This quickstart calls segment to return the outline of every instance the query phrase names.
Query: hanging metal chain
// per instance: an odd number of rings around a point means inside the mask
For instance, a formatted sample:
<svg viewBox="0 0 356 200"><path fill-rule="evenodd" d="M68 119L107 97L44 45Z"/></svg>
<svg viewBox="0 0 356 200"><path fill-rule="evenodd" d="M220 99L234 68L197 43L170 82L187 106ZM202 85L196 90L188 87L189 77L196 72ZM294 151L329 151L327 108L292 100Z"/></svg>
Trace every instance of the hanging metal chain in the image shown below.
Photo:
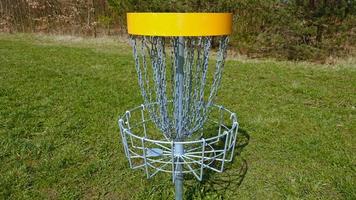
<svg viewBox="0 0 356 200"><path fill-rule="evenodd" d="M209 57L212 45L212 37L184 37L184 59L183 72L184 74L182 83L178 82L176 70L178 65L178 48L179 42L178 37L171 38L171 45L170 62L167 62L165 37L130 36L138 79L139 84L146 108L148 110L150 117L158 129L162 131L167 140L189 136L200 129L205 122L209 113L208 109L217 93L220 83L225 59L228 40L228 36L221 36L219 42L214 72L212 76L212 83L208 85ZM177 135L178 104L178 92L179 84L183 84L183 109L182 113L183 117L183 135ZM139 45L140 53L136 50ZM140 39L140 44L136 41ZM169 63L170 67L167 67L167 63Z"/></svg>

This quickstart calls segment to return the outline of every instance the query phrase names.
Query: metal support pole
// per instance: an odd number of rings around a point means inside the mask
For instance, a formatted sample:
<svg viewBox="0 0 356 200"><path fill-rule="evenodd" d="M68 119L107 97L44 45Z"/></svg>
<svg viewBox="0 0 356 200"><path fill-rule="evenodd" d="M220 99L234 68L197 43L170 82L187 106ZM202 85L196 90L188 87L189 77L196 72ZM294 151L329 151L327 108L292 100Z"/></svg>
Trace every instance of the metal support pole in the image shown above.
<svg viewBox="0 0 356 200"><path fill-rule="evenodd" d="M183 68L184 64L184 39L183 37L179 37L178 42L178 60L176 72L177 76L178 88L177 87L178 97L178 121L177 127L178 125L178 131L176 141L181 141L183 134L183 103L184 81L184 72ZM182 168L183 168L182 164L178 163L176 168L175 181L175 199L178 200L182 200L183 198L183 177ZM182 160L179 156L183 154L184 154L184 148L183 144L177 144L175 147L175 154L177 157L177 162L182 162Z"/></svg>
<svg viewBox="0 0 356 200"><path fill-rule="evenodd" d="M182 171L183 169L181 168L183 168L182 164L177 164L176 168L175 181L175 199L178 200L182 200L183 198L183 179L184 179ZM175 149L175 155L177 156L182 155L184 152L184 148L182 144L176 144ZM182 162L182 158L181 160L178 156L177 158L176 162Z"/></svg>

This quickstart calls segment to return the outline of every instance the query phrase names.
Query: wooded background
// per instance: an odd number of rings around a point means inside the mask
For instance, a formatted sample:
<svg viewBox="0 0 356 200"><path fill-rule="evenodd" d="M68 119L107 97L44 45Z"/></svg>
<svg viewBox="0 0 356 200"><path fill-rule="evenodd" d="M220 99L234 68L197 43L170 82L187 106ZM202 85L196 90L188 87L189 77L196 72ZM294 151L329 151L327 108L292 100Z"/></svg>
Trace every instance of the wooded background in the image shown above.
<svg viewBox="0 0 356 200"><path fill-rule="evenodd" d="M21 32L80 35L81 36L96 37L104 35L126 35L126 12L132 12L136 11L145 12L151 11L158 12L233 12L235 17L234 32L231 38L231 49L250 57L272 57L280 59L299 60L306 60L322 62L331 57L356 56L356 0L227 0L223 1L209 0L153 0L149 1L137 0L0 0L0 32L6 32L10 33Z"/></svg>

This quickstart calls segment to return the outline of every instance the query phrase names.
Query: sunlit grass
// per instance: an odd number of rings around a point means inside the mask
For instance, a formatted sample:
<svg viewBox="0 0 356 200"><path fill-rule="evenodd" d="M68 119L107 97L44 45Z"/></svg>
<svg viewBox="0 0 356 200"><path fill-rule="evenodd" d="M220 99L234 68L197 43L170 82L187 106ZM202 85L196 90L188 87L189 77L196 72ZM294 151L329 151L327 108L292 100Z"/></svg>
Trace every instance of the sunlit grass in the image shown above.
<svg viewBox="0 0 356 200"><path fill-rule="evenodd" d="M106 39L102 41L33 35L7 35L1 34L0 42L0 198L7 199L79 199L173 199L173 191L171 177L167 174L160 174L150 180L146 180L143 172L130 170L124 156L116 121L125 110L141 104L141 100L130 48L119 40ZM199 183L193 179L186 181L186 198L209 199L356 199L356 193L356 141L355 137L356 91L356 68L349 63L332 66L285 62L230 59L226 65L221 89L216 102L225 106L238 114L241 130L241 147L236 150L241 152L222 174L208 173L203 182Z"/></svg>

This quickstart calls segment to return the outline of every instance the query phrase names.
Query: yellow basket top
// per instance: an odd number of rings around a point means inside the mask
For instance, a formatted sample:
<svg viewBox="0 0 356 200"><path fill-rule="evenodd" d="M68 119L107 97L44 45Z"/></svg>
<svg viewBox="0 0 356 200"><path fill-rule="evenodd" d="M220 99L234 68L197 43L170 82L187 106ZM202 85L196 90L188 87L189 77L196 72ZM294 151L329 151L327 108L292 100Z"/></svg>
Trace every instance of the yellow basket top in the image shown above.
<svg viewBox="0 0 356 200"><path fill-rule="evenodd" d="M210 36L227 35L231 34L232 30L232 13L127 13L127 19L128 33L132 35L157 36Z"/></svg>

